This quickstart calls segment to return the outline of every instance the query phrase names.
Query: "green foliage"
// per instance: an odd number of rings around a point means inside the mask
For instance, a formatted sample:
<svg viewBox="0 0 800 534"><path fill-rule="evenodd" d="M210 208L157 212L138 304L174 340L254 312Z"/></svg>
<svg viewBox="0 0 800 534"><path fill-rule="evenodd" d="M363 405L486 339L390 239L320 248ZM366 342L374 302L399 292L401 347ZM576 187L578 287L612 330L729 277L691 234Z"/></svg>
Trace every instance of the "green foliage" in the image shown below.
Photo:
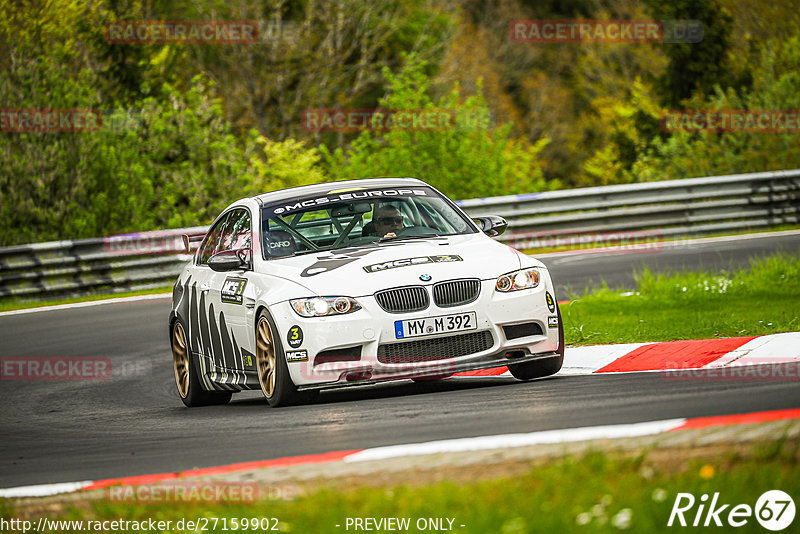
<svg viewBox="0 0 800 534"><path fill-rule="evenodd" d="M649 150L641 154L632 171L640 180L702 176L800 168L800 137L797 133L741 132L733 131L722 133L696 133L678 132L665 139L655 138ZM760 55L761 68L755 73L752 88L738 93L731 89L718 88L707 100L696 98L689 103L689 109L725 110L800 110L800 33L784 41L765 48Z"/></svg>
<svg viewBox="0 0 800 534"><path fill-rule="evenodd" d="M800 109L800 19L795 8L755 0L682 0L668 4L644 0L621 0L610 6L585 0L451 4L414 0L310 2L276 0L111 2L0 0L0 101L3 109L94 109L103 111L107 126L97 132L0 133L0 245L208 223L221 207L242 196L325 180L380 176L414 176L428 180L454 198L464 198L532 192L568 185L597 185L800 167L800 136L763 133L695 134L662 132L658 121L665 108L779 110ZM526 18L648 19L701 19L705 24L704 41L692 44L581 44L533 46L508 40L508 20ZM112 44L103 37L105 25L115 20L257 20L262 37L252 45ZM450 110L460 119L456 127L440 131L310 132L302 129L300 117L305 109L374 107L397 110Z"/></svg>
<svg viewBox="0 0 800 534"><path fill-rule="evenodd" d="M251 20L259 22L260 36L256 44L240 46L172 46L159 65L143 73L143 77L149 80L174 79L182 89L193 75L203 73L215 80L221 94L226 95L225 116L240 132L255 127L260 134L272 139L298 138L333 144L339 140L324 135L320 137L301 130L301 116L307 108L372 107L383 92L382 67L399 68L403 51L414 50L435 64L443 53L455 23L452 16L428 0L381 0L377 3L358 0L317 1L283 0L239 0L232 2L181 0L156 0L148 13L133 18L161 18L165 20Z"/></svg>
<svg viewBox="0 0 800 534"><path fill-rule="evenodd" d="M652 90L638 77L633 84L630 97L624 98L609 96L602 96L595 99L592 104L597 111L597 126L604 126L608 142L583 164L584 171L593 185L604 185L637 181L631 170L640 155L648 150L653 140L652 129L648 129L648 125L658 124L661 109L652 98Z"/></svg>
<svg viewBox="0 0 800 534"><path fill-rule="evenodd" d="M319 156L296 141L271 142L251 131L237 139L224 115L223 105L204 76L196 76L181 89L167 83L145 88L147 95L130 103L107 101L99 88L106 86L102 67L88 68L103 57L104 47L91 40L80 41L110 18L108 13L80 2L58 2L40 11L31 4L16 12L8 3L0 6L0 37L12 50L13 60L0 80L0 97L5 109L98 109L105 123L98 131L52 132L0 132L0 245L66 238L93 237L123 232L208 224L226 205L240 197L283 187L321 181L325 177L316 165ZM148 63L159 66L165 54L158 52Z"/></svg>
<svg viewBox="0 0 800 534"><path fill-rule="evenodd" d="M704 27L703 39L695 43L666 43L661 47L669 59L669 64L661 78L658 86L664 105L674 107L696 94L705 95L711 92L715 86L725 82L729 78L731 37L733 26L733 19L729 11L722 7L718 0L675 0L668 2L656 0L645 0L655 18L663 20L700 20Z"/></svg>
<svg viewBox="0 0 800 534"><path fill-rule="evenodd" d="M107 110L104 114L104 126L95 132L7 134L0 135L0 147L9 163L2 172L0 192L2 220L0 243L11 244L46 239L90 237L114 233L207 224L229 203L241 197L287 187L323 181L325 177L318 165L319 155L315 149L307 149L298 141L273 142L250 132L242 142L236 139L223 115L220 99L213 98L212 87L197 77L184 95L165 84L159 97L146 97L137 109ZM38 176L33 191L24 184L32 176Z"/></svg>
<svg viewBox="0 0 800 534"><path fill-rule="evenodd" d="M320 165L321 156L316 148L307 148L304 143L290 138L280 142L272 141L260 135L256 140L263 153L256 157L252 157L251 162L255 170L256 178L250 189L254 195L272 190L324 182L326 177Z"/></svg>
<svg viewBox="0 0 800 534"><path fill-rule="evenodd" d="M13 244L45 239L90 237L120 232L204 224L213 218L221 208L242 195L246 187L254 181L256 174L246 155L253 152L253 141L241 146L222 117L221 104L209 94L210 89L197 78L192 89L182 95L166 84L160 99L149 97L141 101L138 109L104 110L105 125L97 131L49 133L5 133L0 136L0 150L6 163L0 175L0 244ZM83 102L53 107L99 107L87 98Z"/></svg>
<svg viewBox="0 0 800 534"><path fill-rule="evenodd" d="M694 68L676 68L676 55L671 57L666 73L654 83L636 79L628 96L600 96L591 102L596 115L587 122L602 133L603 143L583 165L587 185L648 181L797 168L800 164L800 137L795 133L743 132L706 133L670 132L662 131L658 120L668 110L657 103L659 94L666 105L677 105L677 109L696 110L795 110L800 108L800 53L800 26L787 25L788 37L760 42L761 51L753 55L752 65L739 64L736 76L724 70L728 64L724 59L712 61L698 49ZM721 24L726 25L730 23L724 9L711 2L704 9L720 10L722 19L706 27L705 41L713 40L709 46L718 47L721 41L714 41ZM674 76L686 78L684 89L669 86L664 77ZM713 76L704 75L696 78L693 90L688 80L692 70L704 69ZM688 17L685 7L670 4L659 9L684 9L682 17ZM740 87L731 80L749 78L749 85ZM685 47L694 45L680 45L671 54ZM668 50L679 45L662 45Z"/></svg>
<svg viewBox="0 0 800 534"><path fill-rule="evenodd" d="M321 149L329 174L336 179L361 178L383 176L409 176L424 179L455 199L538 191L555 187L557 183L546 183L543 177L537 156L548 140L543 139L532 145L510 137L511 124L495 128L488 123L489 111L478 84L478 94L462 100L458 86L435 102L429 97L430 79L424 74L425 62L410 56L400 73L394 74L385 68L384 73L389 87L387 96L380 101L381 110L446 110L455 113L454 127L435 131L394 129L384 133L364 131L355 139L347 151L340 149L332 151L323 145Z"/></svg>

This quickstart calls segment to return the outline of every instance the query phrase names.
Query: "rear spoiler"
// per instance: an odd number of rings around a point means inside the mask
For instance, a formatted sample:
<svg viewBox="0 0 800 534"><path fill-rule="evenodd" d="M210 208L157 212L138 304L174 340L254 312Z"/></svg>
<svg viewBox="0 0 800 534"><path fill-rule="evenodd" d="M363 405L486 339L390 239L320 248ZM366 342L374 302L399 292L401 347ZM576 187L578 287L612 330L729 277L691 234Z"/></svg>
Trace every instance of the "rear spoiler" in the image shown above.
<svg viewBox="0 0 800 534"><path fill-rule="evenodd" d="M206 234L197 234L191 235L187 234L183 234L182 239L184 248L187 253L191 253L192 244L201 242L204 238Z"/></svg>

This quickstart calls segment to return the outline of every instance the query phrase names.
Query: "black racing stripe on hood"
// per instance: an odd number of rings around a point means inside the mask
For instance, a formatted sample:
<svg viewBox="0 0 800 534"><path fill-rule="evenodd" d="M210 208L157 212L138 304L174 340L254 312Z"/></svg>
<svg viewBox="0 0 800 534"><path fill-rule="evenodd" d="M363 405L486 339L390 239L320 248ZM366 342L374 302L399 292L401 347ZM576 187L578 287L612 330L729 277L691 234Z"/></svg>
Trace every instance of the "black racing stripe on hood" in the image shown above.
<svg viewBox="0 0 800 534"><path fill-rule="evenodd" d="M330 252L329 255L316 257L316 262L303 270L300 275L302 277L309 277L328 272L349 264L370 253L390 247L404 245L408 241L401 241L397 242L390 242L372 246L345 248ZM432 237L431 240L447 240L443 237Z"/></svg>

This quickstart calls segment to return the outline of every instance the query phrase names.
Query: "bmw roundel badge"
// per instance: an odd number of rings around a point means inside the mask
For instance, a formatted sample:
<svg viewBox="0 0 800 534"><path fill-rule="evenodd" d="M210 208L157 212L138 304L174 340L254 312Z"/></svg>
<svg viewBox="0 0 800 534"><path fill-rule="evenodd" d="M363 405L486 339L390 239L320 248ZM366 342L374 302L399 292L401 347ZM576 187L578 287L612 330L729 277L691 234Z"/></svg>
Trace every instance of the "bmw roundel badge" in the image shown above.
<svg viewBox="0 0 800 534"><path fill-rule="evenodd" d="M422 281L430 281L432 278L432 276L428 274L423 274L419 276L419 279Z"/></svg>

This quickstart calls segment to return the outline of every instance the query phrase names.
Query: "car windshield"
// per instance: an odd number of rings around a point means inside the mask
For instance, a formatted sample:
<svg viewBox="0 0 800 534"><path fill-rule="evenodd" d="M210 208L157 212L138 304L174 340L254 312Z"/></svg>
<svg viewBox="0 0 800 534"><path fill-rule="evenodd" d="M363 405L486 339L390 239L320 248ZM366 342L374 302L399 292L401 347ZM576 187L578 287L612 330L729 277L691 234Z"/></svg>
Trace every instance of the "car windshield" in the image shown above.
<svg viewBox="0 0 800 534"><path fill-rule="evenodd" d="M399 189L384 188L351 190L312 195L265 205L262 209L263 255L268 259L379 242L473 233L477 232L476 227L437 192L429 187L416 186L412 189Z"/></svg>

